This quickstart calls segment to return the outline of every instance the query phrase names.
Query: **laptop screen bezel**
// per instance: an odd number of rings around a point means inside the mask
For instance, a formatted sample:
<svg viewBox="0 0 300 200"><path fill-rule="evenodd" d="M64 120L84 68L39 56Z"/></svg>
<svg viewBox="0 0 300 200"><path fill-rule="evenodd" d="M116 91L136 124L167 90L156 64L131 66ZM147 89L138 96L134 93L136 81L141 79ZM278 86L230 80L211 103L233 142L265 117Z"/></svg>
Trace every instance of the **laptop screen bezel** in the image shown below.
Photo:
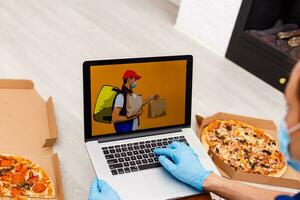
<svg viewBox="0 0 300 200"><path fill-rule="evenodd" d="M189 128L191 125L192 84L192 77L193 59L192 55L179 55L177 56L168 56L154 57L132 58L117 59L99 60L95 60L85 61L83 64L83 104L84 126L84 130L85 142L89 141L94 140L112 141L118 139L127 139L136 137L140 137L158 134L166 133L172 131L180 130L184 128ZM101 65L105 66L106 65L121 64L138 63L168 61L177 61L186 60L186 90L185 113L185 120L184 124L173 125L171 126L160 127L138 130L132 133L116 134L96 135L92 136L92 125L91 116L92 112L91 105L90 68L93 66L97 66L101 67Z"/></svg>

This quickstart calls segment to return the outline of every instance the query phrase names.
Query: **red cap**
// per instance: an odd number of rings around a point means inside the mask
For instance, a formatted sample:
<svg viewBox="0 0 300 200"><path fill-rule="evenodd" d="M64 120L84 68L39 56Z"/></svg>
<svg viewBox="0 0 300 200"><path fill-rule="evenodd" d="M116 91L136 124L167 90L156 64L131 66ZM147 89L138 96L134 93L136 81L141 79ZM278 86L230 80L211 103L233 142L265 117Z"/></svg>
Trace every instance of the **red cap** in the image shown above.
<svg viewBox="0 0 300 200"><path fill-rule="evenodd" d="M138 80L139 79L142 77L136 73L136 72L132 70L128 70L124 72L126 73L123 74L123 79L133 78L133 77Z"/></svg>

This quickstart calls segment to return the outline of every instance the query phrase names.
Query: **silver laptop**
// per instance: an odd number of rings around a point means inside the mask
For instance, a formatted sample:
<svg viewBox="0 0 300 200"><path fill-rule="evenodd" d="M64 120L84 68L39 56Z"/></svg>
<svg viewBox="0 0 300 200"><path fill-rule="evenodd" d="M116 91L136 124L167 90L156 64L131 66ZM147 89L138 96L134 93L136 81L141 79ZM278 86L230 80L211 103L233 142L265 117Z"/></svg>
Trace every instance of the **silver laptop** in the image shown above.
<svg viewBox="0 0 300 200"><path fill-rule="evenodd" d="M198 191L179 181L162 168L152 150L157 147L165 147L174 141L183 142L192 147L199 156L204 167L218 173L214 165L202 146L196 134L191 127L192 72L193 57L189 55L182 56L155 57L111 60L91 61L84 62L83 67L84 95L84 120L85 142L87 150L98 178L106 180L118 193L122 200L145 200L174 199L196 195Z"/></svg>

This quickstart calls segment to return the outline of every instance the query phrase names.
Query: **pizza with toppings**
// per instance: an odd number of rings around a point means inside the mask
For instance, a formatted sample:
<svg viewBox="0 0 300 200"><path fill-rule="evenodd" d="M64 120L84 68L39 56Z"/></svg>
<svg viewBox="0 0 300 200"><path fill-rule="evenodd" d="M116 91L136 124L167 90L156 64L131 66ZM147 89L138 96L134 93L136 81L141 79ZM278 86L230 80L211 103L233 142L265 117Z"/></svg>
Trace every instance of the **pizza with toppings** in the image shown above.
<svg viewBox="0 0 300 200"><path fill-rule="evenodd" d="M56 198L55 190L53 182L49 176L46 171L36 164L27 159L18 156L10 155L0 155L0 197L11 197L17 200L22 200L30 198Z"/></svg>
<svg viewBox="0 0 300 200"><path fill-rule="evenodd" d="M212 155L212 152L220 158L224 162L236 170L239 170L245 173L259 174L268 176L279 177L283 175L288 168L283 155L279 150L277 142L274 138L263 130L239 121L233 120L215 120L206 126L203 130L201 136L201 141L208 152Z"/></svg>

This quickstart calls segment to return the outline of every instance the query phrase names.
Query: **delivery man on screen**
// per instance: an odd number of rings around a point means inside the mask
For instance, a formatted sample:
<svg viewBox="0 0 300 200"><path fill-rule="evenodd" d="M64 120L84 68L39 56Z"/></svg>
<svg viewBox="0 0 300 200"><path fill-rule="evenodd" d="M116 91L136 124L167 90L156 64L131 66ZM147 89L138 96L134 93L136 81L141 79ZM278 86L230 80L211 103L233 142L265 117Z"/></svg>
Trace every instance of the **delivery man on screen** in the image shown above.
<svg viewBox="0 0 300 200"><path fill-rule="evenodd" d="M193 151L191 148L182 143L174 142L167 147L169 148L159 148L154 150L154 153L159 156L159 160L164 168L179 180L201 191L205 190L206 191L212 192L226 199L243 200L296 200L300 200L300 193L296 194L290 194L272 190L262 189L244 184L218 176L212 172L204 169L199 158ZM285 156L286 159L289 166L300 172L300 60L292 72L292 73L286 89L285 96L287 104L287 111L280 125L278 136L280 144L280 149ZM89 200L120 200L118 194L107 183L102 180L95 179L91 186Z"/></svg>
<svg viewBox="0 0 300 200"><path fill-rule="evenodd" d="M116 133L127 133L138 129L139 123L139 117L142 113L143 112L142 107L137 115L131 117L127 117L126 115L127 95L133 93L133 89L137 87L137 81L142 78L142 77L132 70L127 70L123 75L123 84L120 92L116 97L114 102L114 106L112 114L112 120L114 123L114 127L116 131ZM152 96L151 96L143 102L143 106L149 102L154 99L158 98L158 95L154 95Z"/></svg>

